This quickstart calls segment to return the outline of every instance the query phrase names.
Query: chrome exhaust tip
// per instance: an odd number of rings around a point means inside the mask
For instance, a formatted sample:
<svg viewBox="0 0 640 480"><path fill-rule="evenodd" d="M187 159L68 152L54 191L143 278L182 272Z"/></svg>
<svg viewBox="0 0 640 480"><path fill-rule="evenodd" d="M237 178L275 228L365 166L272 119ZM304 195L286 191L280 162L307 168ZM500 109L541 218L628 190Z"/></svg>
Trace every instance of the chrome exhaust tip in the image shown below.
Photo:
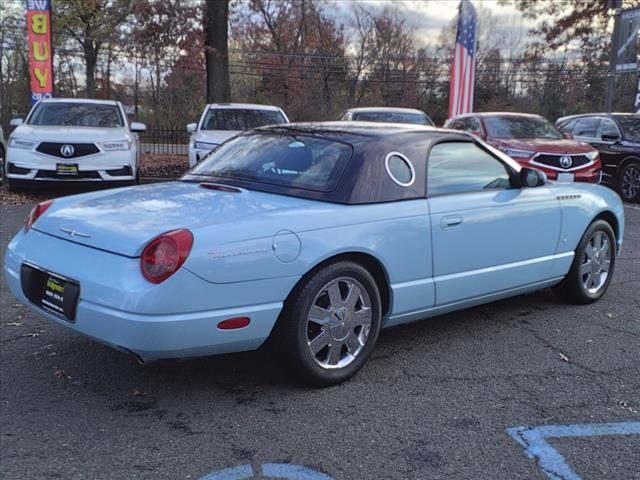
<svg viewBox="0 0 640 480"><path fill-rule="evenodd" d="M155 359L144 357L124 347L119 347L120 350L132 356L139 365L144 366L154 362L156 360Z"/></svg>

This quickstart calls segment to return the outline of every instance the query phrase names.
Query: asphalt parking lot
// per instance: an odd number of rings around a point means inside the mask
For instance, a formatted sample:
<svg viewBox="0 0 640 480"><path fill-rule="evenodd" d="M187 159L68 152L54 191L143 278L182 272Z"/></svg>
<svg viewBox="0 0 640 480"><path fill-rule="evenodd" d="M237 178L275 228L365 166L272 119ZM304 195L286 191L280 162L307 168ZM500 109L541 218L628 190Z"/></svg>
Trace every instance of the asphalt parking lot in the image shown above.
<svg viewBox="0 0 640 480"><path fill-rule="evenodd" d="M345 385L324 389L309 389L293 384L264 351L184 361L165 361L141 367L130 357L79 336L17 304L2 279L0 337L0 477L10 479L180 479L293 478L305 480L332 479L640 479L640 311L640 206L628 206L624 248L608 293L598 304L578 307L562 304L547 290L384 331L372 358L360 373ZM29 205L1 206L1 252L30 209ZM537 459L528 458L524 450L543 452Z"/></svg>

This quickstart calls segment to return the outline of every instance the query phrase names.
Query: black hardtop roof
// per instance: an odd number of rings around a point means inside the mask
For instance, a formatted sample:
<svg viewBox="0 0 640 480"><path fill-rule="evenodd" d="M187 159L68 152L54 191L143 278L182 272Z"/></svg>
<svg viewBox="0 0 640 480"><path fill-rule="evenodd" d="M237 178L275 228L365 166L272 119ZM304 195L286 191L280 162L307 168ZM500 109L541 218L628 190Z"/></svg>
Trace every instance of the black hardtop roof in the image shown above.
<svg viewBox="0 0 640 480"><path fill-rule="evenodd" d="M329 121L327 122L303 122L268 126L254 129L259 132L285 132L305 134L314 134L332 137L338 137L346 140L351 137L355 140L363 137L370 138L384 138L392 136L401 136L405 134L422 133L434 139L450 136L455 136L461 139L471 139L467 133L456 130L411 124L376 122Z"/></svg>

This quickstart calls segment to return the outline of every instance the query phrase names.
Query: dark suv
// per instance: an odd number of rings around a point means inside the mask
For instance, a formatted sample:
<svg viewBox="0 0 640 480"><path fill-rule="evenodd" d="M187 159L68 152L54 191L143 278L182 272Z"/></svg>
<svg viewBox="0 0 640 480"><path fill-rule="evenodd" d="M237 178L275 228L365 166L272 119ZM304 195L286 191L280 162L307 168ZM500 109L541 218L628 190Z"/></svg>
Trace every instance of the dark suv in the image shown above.
<svg viewBox="0 0 640 480"><path fill-rule="evenodd" d="M588 114L569 116L561 118L556 122L556 126L563 132L572 134L576 140L586 142L599 149L603 171L603 181L614 187L626 202L640 201L640 115L619 113L603 114Z"/></svg>

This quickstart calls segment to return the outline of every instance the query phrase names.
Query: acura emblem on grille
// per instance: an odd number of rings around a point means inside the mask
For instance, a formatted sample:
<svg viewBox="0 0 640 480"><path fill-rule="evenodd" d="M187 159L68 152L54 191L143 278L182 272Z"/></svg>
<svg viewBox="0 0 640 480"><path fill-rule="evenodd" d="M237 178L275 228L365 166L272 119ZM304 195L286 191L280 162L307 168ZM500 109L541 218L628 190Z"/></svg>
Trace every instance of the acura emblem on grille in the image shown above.
<svg viewBox="0 0 640 480"><path fill-rule="evenodd" d="M65 233L66 233L72 237L75 237L90 238L90 235L74 230L76 229L71 229L60 227L59 226L59 230Z"/></svg>
<svg viewBox="0 0 640 480"><path fill-rule="evenodd" d="M562 156L559 161L560 165L564 168L569 168L571 167L573 162L572 161L571 157L567 156Z"/></svg>
<svg viewBox="0 0 640 480"><path fill-rule="evenodd" d="M75 149L73 145L67 144L63 144L60 148L60 153L65 157L71 157L75 153Z"/></svg>

